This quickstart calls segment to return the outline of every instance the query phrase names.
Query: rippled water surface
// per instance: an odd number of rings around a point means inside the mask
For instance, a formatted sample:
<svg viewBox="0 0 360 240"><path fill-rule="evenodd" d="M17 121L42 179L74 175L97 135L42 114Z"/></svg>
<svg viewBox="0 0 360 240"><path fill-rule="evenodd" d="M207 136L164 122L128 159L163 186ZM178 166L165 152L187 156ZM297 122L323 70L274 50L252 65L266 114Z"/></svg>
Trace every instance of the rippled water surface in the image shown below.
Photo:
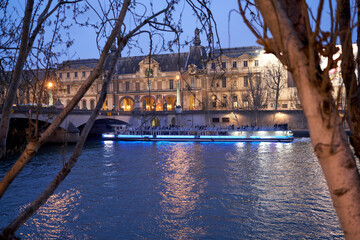
<svg viewBox="0 0 360 240"><path fill-rule="evenodd" d="M79 161L68 177L51 198L17 233L23 239L339 239L343 238L327 189L322 173L312 149L310 139L297 139L292 143L200 143L94 142L87 144ZM0 228L3 228L41 192L61 168L63 162L60 147L47 147L29 163L0 201ZM1 163L0 172L1 178L13 162ZM71 152L71 146L66 151Z"/></svg>

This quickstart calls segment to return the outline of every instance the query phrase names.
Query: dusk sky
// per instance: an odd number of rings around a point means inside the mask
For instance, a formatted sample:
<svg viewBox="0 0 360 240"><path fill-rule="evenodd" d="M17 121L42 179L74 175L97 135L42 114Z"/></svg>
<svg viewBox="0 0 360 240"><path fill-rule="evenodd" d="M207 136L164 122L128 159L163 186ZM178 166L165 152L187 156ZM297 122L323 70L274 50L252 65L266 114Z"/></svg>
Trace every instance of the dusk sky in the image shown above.
<svg viewBox="0 0 360 240"><path fill-rule="evenodd" d="M222 48L233 47L252 46L257 45L255 38L245 25L240 15L233 11L231 14L230 23L230 32L229 29L228 16L230 11L237 8L237 1L229 0L224 1L214 1L211 8L218 26L219 37L220 37ZM93 29L82 27L84 28L77 27L76 30L71 31L71 37L75 40L74 44L67 52L68 56L64 57L62 60L74 59L97 58L100 56L96 47L95 36ZM189 6L185 6L184 14L182 25L184 32L181 39L182 43L185 41L190 41L194 36L194 31L196 27L200 28L202 26L193 14ZM142 54L140 50L134 49L130 52L131 56L138 55L144 55L148 54L148 48L145 47ZM200 34L202 45L206 46L206 37L204 33ZM142 45L148 45L149 40L143 37ZM184 47L180 52L188 51L189 46ZM129 55L130 54L127 51L123 51L123 56ZM181 9L184 5L180 4L177 8ZM229 43L229 31L230 34L230 41Z"/></svg>
<svg viewBox="0 0 360 240"><path fill-rule="evenodd" d="M230 11L235 9L238 10L238 4L236 0L226 0L220 1L216 0L211 3L211 9L218 26L218 31L222 48L250 46L258 45L254 36L245 25L240 15L234 11ZM74 44L67 52L68 55L59 60L68 60L92 58L99 58L99 53L96 47L95 34L92 29L83 27L78 27L71 31L71 37L75 40ZM181 38L181 44L194 38L194 31L196 27L200 28L201 24L192 13L192 11L188 5L182 3L177 6L176 12L183 8L184 8L184 13L182 25L184 32ZM124 50L121 56L126 56L145 55L149 53L148 46L149 42L148 38L142 37L140 44L143 49L143 53L138 49L133 48L131 51ZM327 29L329 26L329 12L325 10L323 13L323 18L322 23L323 29ZM316 13L318 2L316 1L307 1L310 7ZM207 46L205 32L200 34L202 45ZM180 50L181 52L188 51L189 45ZM228 22L229 14L231 12L230 20ZM325 2L325 9L329 9L328 8ZM127 24L132 28L131 24Z"/></svg>

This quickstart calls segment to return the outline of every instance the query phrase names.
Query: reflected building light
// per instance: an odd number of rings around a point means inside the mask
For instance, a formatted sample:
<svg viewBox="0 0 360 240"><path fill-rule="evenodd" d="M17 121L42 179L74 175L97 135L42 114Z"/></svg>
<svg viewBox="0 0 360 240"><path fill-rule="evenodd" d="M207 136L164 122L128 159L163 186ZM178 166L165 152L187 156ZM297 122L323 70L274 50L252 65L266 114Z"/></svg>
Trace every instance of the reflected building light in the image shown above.
<svg viewBox="0 0 360 240"><path fill-rule="evenodd" d="M24 225L29 227L36 226L36 231L22 236L28 239L38 239L39 234L45 238L43 239L60 239L65 236L72 240L75 236L73 230L66 227L69 221L77 220L78 216L77 214L72 218L68 218L63 216L71 216L79 203L82 196L77 189L69 189L64 192L56 193L51 196L48 200L37 212L36 216L29 219ZM20 208L20 212L24 211L29 204L26 204Z"/></svg>

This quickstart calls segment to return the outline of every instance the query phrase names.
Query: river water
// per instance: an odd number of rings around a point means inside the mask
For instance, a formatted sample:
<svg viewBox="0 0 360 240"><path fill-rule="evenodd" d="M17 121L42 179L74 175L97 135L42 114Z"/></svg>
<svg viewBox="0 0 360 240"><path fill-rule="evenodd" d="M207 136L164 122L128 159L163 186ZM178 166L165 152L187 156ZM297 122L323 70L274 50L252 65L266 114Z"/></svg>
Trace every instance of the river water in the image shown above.
<svg viewBox="0 0 360 240"><path fill-rule="evenodd" d="M88 142L81 157L72 172L46 204L17 231L18 236L25 239L344 239L321 171L308 138L300 138L291 143L202 143L130 142ZM70 155L72 146L65 148L66 152L58 146L46 146L26 167L14 182L0 201L0 229L4 227L41 192L62 167L64 154ZM10 160L0 166L1 178L12 163Z"/></svg>

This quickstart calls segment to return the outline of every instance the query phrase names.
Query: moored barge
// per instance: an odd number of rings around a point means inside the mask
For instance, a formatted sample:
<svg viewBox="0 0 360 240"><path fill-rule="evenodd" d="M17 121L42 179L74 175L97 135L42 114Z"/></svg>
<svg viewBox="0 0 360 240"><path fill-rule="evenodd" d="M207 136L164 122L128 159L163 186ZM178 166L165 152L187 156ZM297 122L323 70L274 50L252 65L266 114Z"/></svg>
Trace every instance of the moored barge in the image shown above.
<svg viewBox="0 0 360 240"><path fill-rule="evenodd" d="M175 127L168 127L164 128L156 127L148 127L143 129L139 128L125 127L124 128L116 129L111 133L105 133L101 135L104 140L135 141L154 141L191 142L290 142L294 140L293 134L291 130L274 127L267 127L263 128L259 127L255 128L243 128L235 129L231 127L225 129L217 127L197 127L193 128Z"/></svg>

